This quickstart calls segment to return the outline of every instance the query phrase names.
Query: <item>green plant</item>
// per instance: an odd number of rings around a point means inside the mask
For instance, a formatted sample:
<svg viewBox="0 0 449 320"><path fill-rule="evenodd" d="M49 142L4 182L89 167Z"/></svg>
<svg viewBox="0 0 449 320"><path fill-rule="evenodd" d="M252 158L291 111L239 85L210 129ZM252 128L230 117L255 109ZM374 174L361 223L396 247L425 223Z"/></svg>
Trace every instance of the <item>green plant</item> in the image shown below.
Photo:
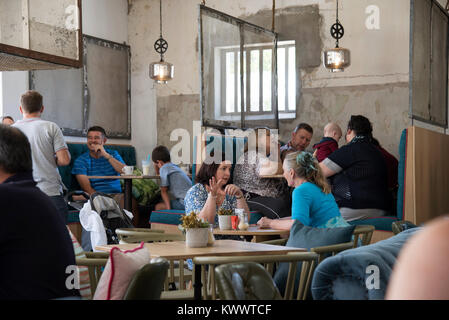
<svg viewBox="0 0 449 320"><path fill-rule="evenodd" d="M201 228L207 228L209 227L209 223L199 218L197 214L193 211L189 214L187 214L181 217L182 222L180 226L182 229Z"/></svg>
<svg viewBox="0 0 449 320"><path fill-rule="evenodd" d="M228 209L220 208L217 213L219 215L235 215L234 210L230 209Z"/></svg>

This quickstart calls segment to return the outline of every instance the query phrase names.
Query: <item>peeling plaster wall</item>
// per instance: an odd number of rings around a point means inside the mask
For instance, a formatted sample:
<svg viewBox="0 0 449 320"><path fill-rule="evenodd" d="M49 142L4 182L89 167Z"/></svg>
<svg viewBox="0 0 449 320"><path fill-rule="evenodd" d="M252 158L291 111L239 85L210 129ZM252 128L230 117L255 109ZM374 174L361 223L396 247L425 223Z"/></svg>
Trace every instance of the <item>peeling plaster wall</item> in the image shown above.
<svg viewBox="0 0 449 320"><path fill-rule="evenodd" d="M300 122L309 122L315 129L312 145L321 138L324 125L331 120L337 121L344 130L351 114L365 114L374 124L374 133L384 147L396 156L401 131L412 123L408 117L409 37L409 0L350 0L340 1L339 18L345 29L345 34L339 45L351 49L352 65L342 73L330 73L322 66L321 55L323 49L334 47L335 41L330 35L329 28L335 21L335 0L286 0L277 2L275 26L281 39L296 38L298 48L297 55L297 84L299 95L297 102L297 117L293 120L280 120L281 140L289 140L291 130ZM163 0L163 35L170 45L164 58L175 65L175 78L166 85L155 85L156 103L158 132L157 143L172 146L177 142L170 140L170 132L177 128L184 128L190 131L194 120L200 120L198 57L198 1L188 0ZM134 26L130 33L130 39L137 38L144 42L138 46L147 53L147 61L159 59L152 46L159 34L159 0L134 0L128 21ZM206 6L271 29L272 0L231 0L227 1L207 0ZM371 14L366 8L373 5L379 9L380 29L368 29L367 22ZM133 64L136 72L146 72L147 65L139 60ZM141 49L133 48L139 53Z"/></svg>

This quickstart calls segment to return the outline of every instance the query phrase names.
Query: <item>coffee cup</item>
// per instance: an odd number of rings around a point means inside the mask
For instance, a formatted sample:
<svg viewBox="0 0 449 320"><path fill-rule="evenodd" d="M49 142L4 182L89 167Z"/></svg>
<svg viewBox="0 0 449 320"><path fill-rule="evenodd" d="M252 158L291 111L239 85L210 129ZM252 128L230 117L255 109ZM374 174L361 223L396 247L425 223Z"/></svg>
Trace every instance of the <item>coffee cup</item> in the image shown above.
<svg viewBox="0 0 449 320"><path fill-rule="evenodd" d="M132 166L124 166L122 170L125 175L132 175L133 173L134 167Z"/></svg>
<svg viewBox="0 0 449 320"><path fill-rule="evenodd" d="M146 160L142 160L142 174L145 175L150 175L150 165L151 167L150 161Z"/></svg>

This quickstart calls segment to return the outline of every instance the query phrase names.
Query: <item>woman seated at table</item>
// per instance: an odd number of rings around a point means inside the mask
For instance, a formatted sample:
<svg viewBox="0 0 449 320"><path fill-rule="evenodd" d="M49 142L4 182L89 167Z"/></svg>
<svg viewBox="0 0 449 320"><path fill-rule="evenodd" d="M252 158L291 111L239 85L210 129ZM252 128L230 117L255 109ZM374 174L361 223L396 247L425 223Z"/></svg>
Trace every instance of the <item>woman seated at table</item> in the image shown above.
<svg viewBox="0 0 449 320"><path fill-rule="evenodd" d="M205 159L196 177L196 184L187 191L184 201L186 215L195 210L200 218L213 224L217 221L216 214L217 210L221 208L226 209L242 209L249 214L249 209L243 194L240 188L231 183L231 171L232 165L230 161L225 160L224 154L219 154L218 157L222 161L216 161L214 155L210 155L209 159Z"/></svg>
<svg viewBox="0 0 449 320"><path fill-rule="evenodd" d="M282 230L290 230L294 220L299 220L303 225L312 227L321 228L344 227L349 225L342 217L336 202L331 192L331 188L322 173L318 163L310 152L295 152L287 155L283 163L284 176L290 186L295 188L292 195L292 216L282 219L271 219L264 217L256 223L261 227Z"/></svg>
<svg viewBox="0 0 449 320"><path fill-rule="evenodd" d="M274 218L282 218L287 216L291 216L291 203L290 190L283 179L275 178L265 178L264 175L282 174L282 163L280 159L279 145L275 137L268 128L259 128L254 130L249 137L249 142L246 147L243 155L239 158L235 167L233 178L234 183L242 189L251 211L257 211L267 217Z"/></svg>

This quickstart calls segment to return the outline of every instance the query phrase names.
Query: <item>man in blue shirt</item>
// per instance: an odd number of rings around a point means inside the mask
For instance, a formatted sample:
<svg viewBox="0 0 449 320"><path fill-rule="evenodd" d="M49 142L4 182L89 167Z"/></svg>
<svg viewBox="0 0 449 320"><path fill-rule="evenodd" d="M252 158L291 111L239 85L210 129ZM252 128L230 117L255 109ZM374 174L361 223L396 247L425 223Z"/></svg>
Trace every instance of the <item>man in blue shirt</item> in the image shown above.
<svg viewBox="0 0 449 320"><path fill-rule="evenodd" d="M105 149L104 146L107 140L105 130L99 126L95 126L88 129L87 138L87 146L89 151L83 154L76 159L71 173L74 174L83 191L89 194L89 195L97 191L112 194L116 194L121 193L120 179L89 179L88 176L111 176L120 175L125 164L118 152L114 150Z"/></svg>

